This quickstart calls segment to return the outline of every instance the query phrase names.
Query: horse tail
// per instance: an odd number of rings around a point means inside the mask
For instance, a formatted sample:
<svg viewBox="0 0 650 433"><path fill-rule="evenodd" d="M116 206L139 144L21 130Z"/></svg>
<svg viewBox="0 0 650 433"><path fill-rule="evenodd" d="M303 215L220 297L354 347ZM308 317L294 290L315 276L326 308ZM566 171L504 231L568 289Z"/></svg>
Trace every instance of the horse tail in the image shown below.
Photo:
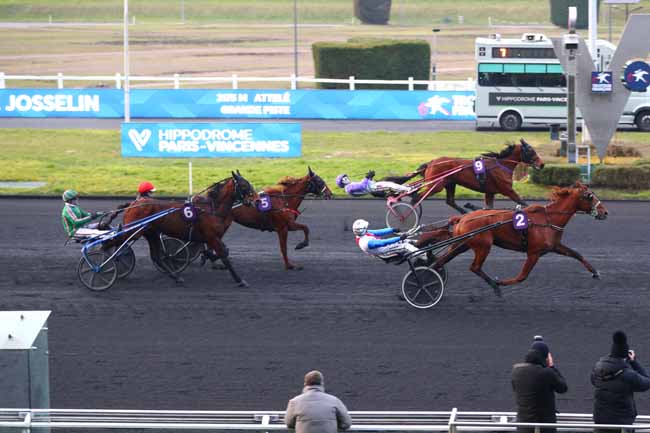
<svg viewBox="0 0 650 433"><path fill-rule="evenodd" d="M406 182L419 175L423 175L429 163L424 163L419 166L415 171L408 173L403 176L387 176L381 179L381 181L388 181L400 184L402 184Z"/></svg>

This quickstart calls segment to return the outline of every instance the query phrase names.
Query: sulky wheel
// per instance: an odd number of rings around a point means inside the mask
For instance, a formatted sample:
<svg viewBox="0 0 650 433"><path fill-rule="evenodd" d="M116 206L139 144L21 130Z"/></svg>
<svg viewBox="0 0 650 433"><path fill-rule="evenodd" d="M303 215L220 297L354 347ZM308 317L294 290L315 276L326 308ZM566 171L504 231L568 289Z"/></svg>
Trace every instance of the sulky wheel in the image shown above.
<svg viewBox="0 0 650 433"><path fill-rule="evenodd" d="M87 254L87 259L83 257L81 258L77 268L78 277L82 284L89 289L95 291L102 291L111 287L118 278L118 269L114 260L104 263L111 255L103 251L92 251Z"/></svg>
<svg viewBox="0 0 650 433"><path fill-rule="evenodd" d="M199 258L200 258L205 248L203 242L193 241L187 245L187 248L189 252L189 259L190 263L194 262L195 261Z"/></svg>
<svg viewBox="0 0 650 433"><path fill-rule="evenodd" d="M421 266L409 271L404 277L402 283L402 293L406 301L412 306L419 309L425 309L435 306L441 299L444 292L444 284L443 280L439 274L431 268Z"/></svg>
<svg viewBox="0 0 650 433"><path fill-rule="evenodd" d="M388 209L386 215L386 222L387 226L401 232L406 232L418 226L421 208L418 210L408 203L398 202L388 205Z"/></svg>
<svg viewBox="0 0 650 433"><path fill-rule="evenodd" d="M117 267L118 279L121 279L126 277L134 270L136 262L135 255L131 247L127 246L118 252L114 259Z"/></svg>
<svg viewBox="0 0 650 433"><path fill-rule="evenodd" d="M185 243L179 239L171 237L163 237L161 240L161 246L159 259L170 269L172 273L177 274L185 270L190 262L190 255ZM158 270L164 273L168 272L166 269L154 261L154 264Z"/></svg>

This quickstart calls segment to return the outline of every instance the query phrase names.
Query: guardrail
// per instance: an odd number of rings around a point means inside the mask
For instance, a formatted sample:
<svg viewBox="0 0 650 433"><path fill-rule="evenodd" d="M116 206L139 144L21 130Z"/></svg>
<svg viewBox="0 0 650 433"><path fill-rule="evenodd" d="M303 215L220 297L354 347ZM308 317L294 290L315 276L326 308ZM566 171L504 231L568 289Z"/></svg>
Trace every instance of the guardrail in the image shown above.
<svg viewBox="0 0 650 433"><path fill-rule="evenodd" d="M329 79L297 76L293 74L287 77L241 77L235 74L229 77L214 77L182 76L178 73L172 76L129 76L129 82L166 83L172 84L174 89L180 89L182 83L231 83L232 89L239 89L239 84L249 82L269 82L288 83L291 90L296 90L299 83L329 83L348 84L349 90L355 90L357 84L407 85L409 91L413 91L416 85L426 85L429 91L462 91L475 89L475 81L470 78L464 81L442 81L414 80L412 76L405 80L374 80L358 79L351 75L348 79ZM116 89L121 89L125 80L124 76L119 73L112 75L84 76L59 74L53 75L7 75L0 71L0 89L6 89L6 82L11 80L32 81L56 81L58 89L63 89L65 81L113 82Z"/></svg>
<svg viewBox="0 0 650 433"><path fill-rule="evenodd" d="M287 430L284 424L284 411L171 411L149 410L43 409L0 409L0 428L12 428L25 430L33 428L99 429L198 430L222 430L257 431L264 432L282 430ZM370 431L385 432L418 432L422 431L455 433L464 432L499 432L514 431L518 427L531 427L538 433L543 428L556 428L560 431L592 431L596 428L621 429L633 429L637 432L650 432L650 416L638 416L636 425L599 425L592 423L592 414L559 414L557 424L539 423L517 423L515 413L511 412L465 412L454 409L450 411L350 411L353 422L350 431L366 432Z"/></svg>

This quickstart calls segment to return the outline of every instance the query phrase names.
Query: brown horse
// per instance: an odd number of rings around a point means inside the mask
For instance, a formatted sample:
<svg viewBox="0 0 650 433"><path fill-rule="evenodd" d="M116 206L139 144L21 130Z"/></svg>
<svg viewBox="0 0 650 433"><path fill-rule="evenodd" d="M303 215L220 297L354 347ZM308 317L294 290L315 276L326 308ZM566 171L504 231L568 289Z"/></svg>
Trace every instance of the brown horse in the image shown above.
<svg viewBox="0 0 650 433"><path fill-rule="evenodd" d="M175 208L180 210L155 220L151 223L143 233L149 244L151 258L163 268L170 271L165 263L160 260L161 255L159 235L162 234L184 240L206 243L209 247L224 264L240 287L248 284L238 276L228 258L228 251L221 239L232 221L232 206L235 201L241 202L245 205L250 205L256 198L255 191L249 182L238 173L231 172L232 176L215 183L207 189L207 197L195 197L192 202L198 211L194 222L188 221L183 217L183 208L186 203L157 200L148 198L136 200L126 210L124 214L124 225L143 219L166 209ZM183 280L177 275L169 271L170 276L178 282Z"/></svg>
<svg viewBox="0 0 650 433"><path fill-rule="evenodd" d="M303 230L304 238L294 249L299 250L309 245L309 228L305 225L295 222L300 214L298 209L305 197L310 194L328 199L332 198L332 193L324 181L308 167L308 175L299 178L287 177L281 179L277 185L264 188L263 192L267 194L271 201L271 209L263 212L254 207L238 207L233 210L234 220L241 225L251 228L264 231L277 231L281 252L286 270L302 268L290 263L287 254L287 239L289 231Z"/></svg>
<svg viewBox="0 0 650 433"><path fill-rule="evenodd" d="M488 209L493 208L495 194L499 193L508 197L525 207L527 205L514 190L512 176L517 164L522 163L531 165L537 169L543 168L544 164L533 148L522 138L519 143L509 145L500 152L490 152L482 154L482 162L485 168L485 173L482 177L474 172L474 160L457 158L443 157L431 161L427 165L423 175L425 183L431 181L430 185L426 186L414 196L412 200L417 201L419 197L432 195L445 188L447 204L462 213L467 212L455 203L455 189L457 184L475 191L483 192L485 196L485 204Z"/></svg>
<svg viewBox="0 0 650 433"><path fill-rule="evenodd" d="M577 182L574 186L566 188L557 187L552 191L551 202L543 206L535 204L524 209L528 219L528 228L524 232L514 229L513 219L516 210L479 210L466 215L452 217L449 222L452 229L443 229L423 234L416 245L421 247L429 243L455 236L459 236L493 223L508 222L494 229L478 234L463 242L450 246L435 262L434 267L442 266L460 254L470 249L474 250L474 259L469 269L481 277L494 289L496 294L500 296L499 286L511 285L524 281L542 255L551 252L571 257L581 262L594 278L599 278L599 273L581 254L561 243L564 228L577 211L588 213L598 220L607 218L608 211L598 198L583 184ZM497 281L482 270L482 266L486 259L493 244L505 249L526 252L527 259L518 275L513 278Z"/></svg>

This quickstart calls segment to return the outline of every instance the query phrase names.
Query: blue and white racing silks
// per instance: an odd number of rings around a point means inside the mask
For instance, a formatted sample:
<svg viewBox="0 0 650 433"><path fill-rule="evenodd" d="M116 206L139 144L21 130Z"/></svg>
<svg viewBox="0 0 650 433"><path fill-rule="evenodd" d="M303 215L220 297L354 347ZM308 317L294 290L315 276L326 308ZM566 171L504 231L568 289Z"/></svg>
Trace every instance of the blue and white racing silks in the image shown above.
<svg viewBox="0 0 650 433"><path fill-rule="evenodd" d="M380 238L380 236L384 236L395 233L395 229L391 228L383 228L385 229L373 230L368 230L365 235L356 237L356 241L361 250L368 254L375 255L395 254L415 251L418 249L409 243L400 239L400 237Z"/></svg>

